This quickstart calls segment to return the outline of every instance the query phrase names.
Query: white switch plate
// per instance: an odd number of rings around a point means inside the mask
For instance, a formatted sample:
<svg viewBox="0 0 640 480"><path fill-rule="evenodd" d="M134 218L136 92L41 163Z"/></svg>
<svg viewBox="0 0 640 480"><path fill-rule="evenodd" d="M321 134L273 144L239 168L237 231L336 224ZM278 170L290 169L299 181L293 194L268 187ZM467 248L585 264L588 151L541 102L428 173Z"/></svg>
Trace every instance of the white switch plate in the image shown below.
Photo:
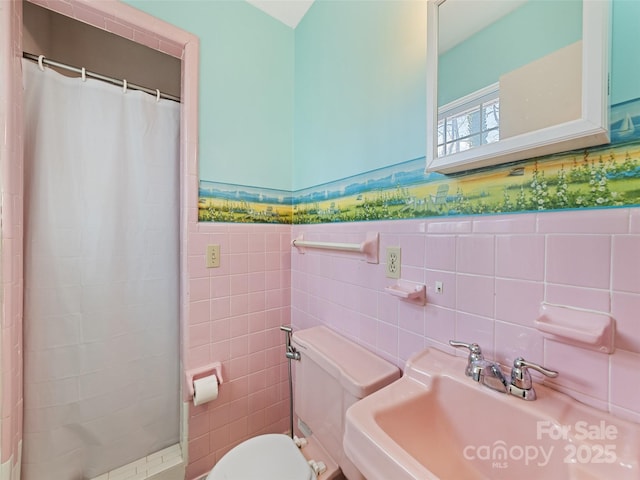
<svg viewBox="0 0 640 480"><path fill-rule="evenodd" d="M207 246L206 257L206 268L216 268L220 267L220 244L212 244Z"/></svg>
<svg viewBox="0 0 640 480"><path fill-rule="evenodd" d="M440 294L444 293L443 292L443 282L441 281L436 281L435 284L435 293Z"/></svg>

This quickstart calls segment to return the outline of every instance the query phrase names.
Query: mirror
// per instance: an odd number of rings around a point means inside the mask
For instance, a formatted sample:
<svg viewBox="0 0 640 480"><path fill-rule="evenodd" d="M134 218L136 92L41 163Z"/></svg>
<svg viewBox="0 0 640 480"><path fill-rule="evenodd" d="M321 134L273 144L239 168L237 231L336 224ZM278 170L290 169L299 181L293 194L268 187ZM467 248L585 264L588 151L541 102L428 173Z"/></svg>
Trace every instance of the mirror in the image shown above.
<svg viewBox="0 0 640 480"><path fill-rule="evenodd" d="M568 0L560 1L518 0L427 0L427 171L451 173L608 143L608 58L609 0Z"/></svg>

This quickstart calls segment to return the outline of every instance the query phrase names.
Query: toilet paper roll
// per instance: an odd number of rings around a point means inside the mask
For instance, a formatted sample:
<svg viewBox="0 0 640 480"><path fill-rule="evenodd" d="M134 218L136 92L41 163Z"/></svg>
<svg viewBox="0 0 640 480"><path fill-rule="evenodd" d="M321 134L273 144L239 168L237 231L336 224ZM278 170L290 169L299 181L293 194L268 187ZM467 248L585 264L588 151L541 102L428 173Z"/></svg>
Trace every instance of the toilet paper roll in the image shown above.
<svg viewBox="0 0 640 480"><path fill-rule="evenodd" d="M193 400L195 406L214 400L218 397L218 381L215 375L204 377L193 381L194 389L194 395Z"/></svg>

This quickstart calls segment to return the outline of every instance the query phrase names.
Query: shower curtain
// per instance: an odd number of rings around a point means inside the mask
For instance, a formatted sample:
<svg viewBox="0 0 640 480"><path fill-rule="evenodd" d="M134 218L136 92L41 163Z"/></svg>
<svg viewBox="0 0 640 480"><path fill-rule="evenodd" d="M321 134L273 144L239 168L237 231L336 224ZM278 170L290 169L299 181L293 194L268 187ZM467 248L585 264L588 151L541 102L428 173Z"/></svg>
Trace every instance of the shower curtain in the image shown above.
<svg viewBox="0 0 640 480"><path fill-rule="evenodd" d="M23 59L25 102L24 392L23 480L86 480L179 442L178 309L179 127L180 105L136 91L128 91L100 81L65 77L48 68L41 72L37 65Z"/></svg>

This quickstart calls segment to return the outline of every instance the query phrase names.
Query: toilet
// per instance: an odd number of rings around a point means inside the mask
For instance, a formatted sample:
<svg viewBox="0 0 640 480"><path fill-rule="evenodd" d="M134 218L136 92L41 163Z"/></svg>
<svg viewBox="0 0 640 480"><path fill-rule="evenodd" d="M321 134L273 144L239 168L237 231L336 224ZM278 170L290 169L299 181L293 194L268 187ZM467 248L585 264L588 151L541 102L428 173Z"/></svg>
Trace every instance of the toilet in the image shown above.
<svg viewBox="0 0 640 480"><path fill-rule="evenodd" d="M292 361L295 374L294 410L298 419L298 427L305 437L294 440L286 434L267 434L254 437L243 442L232 449L217 463L206 478L210 480L325 480L345 478L349 480L365 480L362 475L345 455L342 444L346 409L355 402L400 378L401 372L397 367L324 326L319 326L294 332L291 342L300 354L300 361Z"/></svg>

